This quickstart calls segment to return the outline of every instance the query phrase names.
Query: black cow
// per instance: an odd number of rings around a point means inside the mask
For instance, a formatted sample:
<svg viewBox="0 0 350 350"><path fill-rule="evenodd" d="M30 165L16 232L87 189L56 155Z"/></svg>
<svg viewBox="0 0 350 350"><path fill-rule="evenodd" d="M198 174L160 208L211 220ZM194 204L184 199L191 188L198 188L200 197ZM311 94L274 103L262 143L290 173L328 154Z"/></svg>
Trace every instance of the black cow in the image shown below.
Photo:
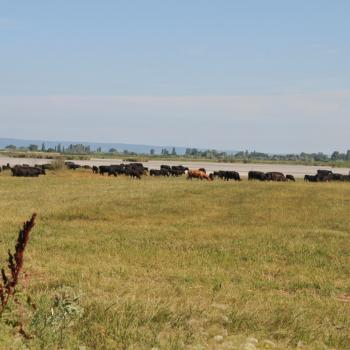
<svg viewBox="0 0 350 350"><path fill-rule="evenodd" d="M106 174L104 173L109 173L110 167L110 166L101 165L100 167L99 165L99 173L102 175Z"/></svg>
<svg viewBox="0 0 350 350"><path fill-rule="evenodd" d="M34 167L30 167L24 166L26 167L16 165L12 169L11 167L12 175L12 176L21 177L37 177L40 175L46 175L46 173L44 169Z"/></svg>
<svg viewBox="0 0 350 350"><path fill-rule="evenodd" d="M285 182L286 180L286 178L283 173L277 172L269 172L265 174L265 179L268 181L275 181L279 182L281 181Z"/></svg>
<svg viewBox="0 0 350 350"><path fill-rule="evenodd" d="M139 168L134 167L130 167L126 169L126 173L125 174L131 178L134 178L141 179L141 178L144 173L142 172L144 171Z"/></svg>
<svg viewBox="0 0 350 350"><path fill-rule="evenodd" d="M317 175L305 175L304 177L304 181L309 182L318 182L318 178Z"/></svg>
<svg viewBox="0 0 350 350"><path fill-rule="evenodd" d="M226 170L224 179L228 181L229 180L231 179L237 181L241 181L240 174L238 172L234 171L227 171Z"/></svg>
<svg viewBox="0 0 350 350"><path fill-rule="evenodd" d="M94 174L98 174L99 172L99 168L98 167L94 165L92 168L92 170Z"/></svg>
<svg viewBox="0 0 350 350"><path fill-rule="evenodd" d="M81 166L73 162L69 161L65 162L65 164L68 169L75 170L79 168L81 168Z"/></svg>
<svg viewBox="0 0 350 350"><path fill-rule="evenodd" d="M148 169L149 168L145 168L142 163L131 163L126 165L125 166L125 171L127 172L131 171L131 173L140 173L142 175L147 175Z"/></svg>
<svg viewBox="0 0 350 350"><path fill-rule="evenodd" d="M150 172L150 176L165 176L163 177L167 176L168 178L169 174L169 171L167 169L163 168L159 169L161 170L153 169L151 169Z"/></svg>
<svg viewBox="0 0 350 350"><path fill-rule="evenodd" d="M264 172L256 171L249 171L248 176L248 180L255 180L264 181L266 180L266 176Z"/></svg>
<svg viewBox="0 0 350 350"><path fill-rule="evenodd" d="M212 173L213 177L217 177L224 180L228 181L230 180L241 181L240 175L238 172L234 171L217 171L217 172Z"/></svg>
<svg viewBox="0 0 350 350"><path fill-rule="evenodd" d="M221 179L224 179L225 173L225 171L221 171L222 170L218 171L214 171L213 174L214 177L217 177Z"/></svg>
<svg viewBox="0 0 350 350"><path fill-rule="evenodd" d="M337 173L332 173L330 176L330 180L335 181L340 181L345 182L343 181L348 181L349 177L348 175L345 175Z"/></svg>
<svg viewBox="0 0 350 350"><path fill-rule="evenodd" d="M317 177L317 181L322 182L327 182L332 180L333 172L329 170L318 170L316 175Z"/></svg>
<svg viewBox="0 0 350 350"><path fill-rule="evenodd" d="M11 168L10 164L8 162L7 164L2 166L2 170L5 171L6 170L10 170Z"/></svg>
<svg viewBox="0 0 350 350"><path fill-rule="evenodd" d="M111 175L118 176L118 174L125 174L125 166L123 165L111 165L110 167L109 165L108 175L111 176Z"/></svg>
<svg viewBox="0 0 350 350"><path fill-rule="evenodd" d="M289 181L295 182L295 179L293 175L288 174L287 176L286 174L286 180Z"/></svg>
<svg viewBox="0 0 350 350"><path fill-rule="evenodd" d="M185 167L181 165L177 166L172 166L171 169L174 170L181 171L183 175L184 174L186 173L184 172L189 170L189 168L187 167Z"/></svg>
<svg viewBox="0 0 350 350"><path fill-rule="evenodd" d="M155 169L151 169L150 172L150 176L161 176L161 170Z"/></svg>
<svg viewBox="0 0 350 350"><path fill-rule="evenodd" d="M168 171L172 170L171 169L171 166L167 165L162 165L161 164L160 169L164 169Z"/></svg>
<svg viewBox="0 0 350 350"><path fill-rule="evenodd" d="M170 175L172 176L179 177L177 176L181 176L185 173L184 172L183 170L175 169L171 169L169 172Z"/></svg>

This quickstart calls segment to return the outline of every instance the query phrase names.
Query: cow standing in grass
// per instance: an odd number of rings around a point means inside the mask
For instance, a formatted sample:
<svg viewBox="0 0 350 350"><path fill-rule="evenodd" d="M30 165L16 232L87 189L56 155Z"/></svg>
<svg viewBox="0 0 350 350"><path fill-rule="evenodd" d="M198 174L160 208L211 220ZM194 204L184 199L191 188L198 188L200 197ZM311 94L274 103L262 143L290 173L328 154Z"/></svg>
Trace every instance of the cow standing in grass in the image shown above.
<svg viewBox="0 0 350 350"><path fill-rule="evenodd" d="M191 179L196 178L202 180L204 179L208 181L212 181L213 179L213 177L200 170L189 170L187 175L187 179L189 180L193 180Z"/></svg>
<svg viewBox="0 0 350 350"><path fill-rule="evenodd" d="M46 173L44 169L33 167L16 165L12 169L11 167L12 176L19 177L37 177L40 175L46 175Z"/></svg>
<svg viewBox="0 0 350 350"><path fill-rule="evenodd" d="M286 180L289 181L295 182L295 179L293 175L288 174L287 176L286 174Z"/></svg>
<svg viewBox="0 0 350 350"><path fill-rule="evenodd" d="M248 180L254 180L265 181L266 179L266 174L264 172L256 171L249 171L248 176Z"/></svg>
<svg viewBox="0 0 350 350"><path fill-rule="evenodd" d="M287 181L287 180L283 173L277 172L269 172L265 174L265 177L267 181L272 181L283 182Z"/></svg>

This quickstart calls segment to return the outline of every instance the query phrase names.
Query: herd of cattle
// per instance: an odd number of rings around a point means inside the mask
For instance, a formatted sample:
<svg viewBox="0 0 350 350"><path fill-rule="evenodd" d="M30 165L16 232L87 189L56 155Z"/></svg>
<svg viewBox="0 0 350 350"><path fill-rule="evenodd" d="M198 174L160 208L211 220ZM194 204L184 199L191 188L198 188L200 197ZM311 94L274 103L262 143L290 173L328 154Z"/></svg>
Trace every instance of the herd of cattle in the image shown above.
<svg viewBox="0 0 350 350"><path fill-rule="evenodd" d="M212 181L216 178L228 181L230 180L241 181L240 173L233 171L215 171L208 174L204 168L200 168L195 170L191 170L187 167L181 165L177 166L161 165L160 169L149 169L141 163L136 163L112 165L91 166L87 165L82 166L68 160L64 165L69 169L75 170L79 168L92 170L94 174L113 176L124 175L134 178L141 179L142 176L148 175L156 177L178 177L186 174L188 179L196 179ZM37 177L40 175L46 175L46 170L53 170L52 164L35 165L34 167L24 164L11 167L9 163L0 167L0 172L10 170L13 176L20 177ZM273 172L249 171L248 176L248 180L268 181L285 182L290 181L295 182L294 175L285 175L280 172ZM350 181L350 175L337 174L329 170L318 170L316 175L305 175L304 181L311 182Z"/></svg>

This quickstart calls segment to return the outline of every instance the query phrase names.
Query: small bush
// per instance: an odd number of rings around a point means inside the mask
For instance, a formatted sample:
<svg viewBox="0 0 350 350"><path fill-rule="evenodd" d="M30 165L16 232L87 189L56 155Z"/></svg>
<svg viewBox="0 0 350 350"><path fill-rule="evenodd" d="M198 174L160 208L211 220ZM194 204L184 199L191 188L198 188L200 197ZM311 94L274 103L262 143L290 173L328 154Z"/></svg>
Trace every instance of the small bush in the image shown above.
<svg viewBox="0 0 350 350"><path fill-rule="evenodd" d="M51 164L52 164L52 169L55 170L61 170L65 168L65 162L64 158L60 157L62 158L57 158L53 160Z"/></svg>

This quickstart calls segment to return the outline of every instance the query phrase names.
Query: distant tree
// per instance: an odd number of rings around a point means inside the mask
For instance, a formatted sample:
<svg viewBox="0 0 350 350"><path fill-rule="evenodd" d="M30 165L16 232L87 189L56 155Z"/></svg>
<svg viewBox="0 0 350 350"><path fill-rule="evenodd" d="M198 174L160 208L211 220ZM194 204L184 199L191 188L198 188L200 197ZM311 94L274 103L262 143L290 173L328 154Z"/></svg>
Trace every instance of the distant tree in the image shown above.
<svg viewBox="0 0 350 350"><path fill-rule="evenodd" d="M117 149L113 148L110 148L109 151L109 153L117 153Z"/></svg>
<svg viewBox="0 0 350 350"><path fill-rule="evenodd" d="M169 151L165 148L162 148L161 154L164 155L169 155Z"/></svg>
<svg viewBox="0 0 350 350"><path fill-rule="evenodd" d="M331 156L331 160L332 160L334 161L339 159L340 157L340 155L338 151L334 151Z"/></svg>
<svg viewBox="0 0 350 350"><path fill-rule="evenodd" d="M12 150L16 150L17 147L16 146L11 144L12 145L8 145L4 148L7 149Z"/></svg>
<svg viewBox="0 0 350 350"><path fill-rule="evenodd" d="M198 151L197 148L192 148L191 151L191 155L196 156L198 155Z"/></svg>
<svg viewBox="0 0 350 350"><path fill-rule="evenodd" d="M345 159L348 161L350 161L350 151L349 149L346 153Z"/></svg>
<svg viewBox="0 0 350 350"><path fill-rule="evenodd" d="M97 147L96 152L98 153L102 153L102 148L101 147Z"/></svg>
<svg viewBox="0 0 350 350"><path fill-rule="evenodd" d="M41 151L44 152L45 152L46 149L45 144L46 143L42 143L41 147Z"/></svg>
<svg viewBox="0 0 350 350"><path fill-rule="evenodd" d="M61 145L62 144L58 144L56 149L58 153L61 153L62 150Z"/></svg>
<svg viewBox="0 0 350 350"><path fill-rule="evenodd" d="M173 147L172 150L171 155L176 156L177 155L175 147Z"/></svg>
<svg viewBox="0 0 350 350"><path fill-rule="evenodd" d="M63 148L66 153L70 153L82 154L91 153L91 150L89 144L88 146L81 144L70 144L67 148Z"/></svg>
<svg viewBox="0 0 350 350"><path fill-rule="evenodd" d="M38 151L38 145L32 144L30 144L28 148L29 150L30 151L34 151L32 152Z"/></svg>
<svg viewBox="0 0 350 350"><path fill-rule="evenodd" d="M150 150L150 155L154 155L155 154L155 150L153 149Z"/></svg>

